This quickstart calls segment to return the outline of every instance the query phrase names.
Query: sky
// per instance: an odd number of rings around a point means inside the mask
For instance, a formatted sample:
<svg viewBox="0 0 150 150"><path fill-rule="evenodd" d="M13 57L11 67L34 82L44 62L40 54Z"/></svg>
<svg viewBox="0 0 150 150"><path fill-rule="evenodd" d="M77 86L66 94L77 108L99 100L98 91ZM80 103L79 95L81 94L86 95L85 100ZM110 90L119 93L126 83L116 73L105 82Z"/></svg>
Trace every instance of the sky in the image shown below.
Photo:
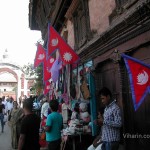
<svg viewBox="0 0 150 150"><path fill-rule="evenodd" d="M36 31L30 30L29 25L28 15L29 13L28 4L29 6L29 0L3 0L1 1L0 10L0 60L2 57L2 55L6 49L7 49L11 62L14 62L21 66L26 65L29 63L34 63L34 60L37 48L35 44L37 43L37 41L41 39L41 33L40 31Z"/></svg>

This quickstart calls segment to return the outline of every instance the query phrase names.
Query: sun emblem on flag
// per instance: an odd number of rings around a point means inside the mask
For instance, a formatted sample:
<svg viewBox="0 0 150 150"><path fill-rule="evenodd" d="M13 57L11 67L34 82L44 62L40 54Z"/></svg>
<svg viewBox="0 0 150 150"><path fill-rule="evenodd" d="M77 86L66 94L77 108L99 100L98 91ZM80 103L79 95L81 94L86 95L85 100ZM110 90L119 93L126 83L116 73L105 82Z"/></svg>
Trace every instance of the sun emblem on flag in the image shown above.
<svg viewBox="0 0 150 150"><path fill-rule="evenodd" d="M57 46L58 44L58 39L56 38L57 39L52 39L51 42L52 47L53 46Z"/></svg>
<svg viewBox="0 0 150 150"><path fill-rule="evenodd" d="M63 57L65 61L69 62L70 60L71 62L72 57L71 53L67 52L65 53L64 53Z"/></svg>
<svg viewBox="0 0 150 150"><path fill-rule="evenodd" d="M45 57L45 55L43 54L39 54L38 58L39 60L43 60Z"/></svg>

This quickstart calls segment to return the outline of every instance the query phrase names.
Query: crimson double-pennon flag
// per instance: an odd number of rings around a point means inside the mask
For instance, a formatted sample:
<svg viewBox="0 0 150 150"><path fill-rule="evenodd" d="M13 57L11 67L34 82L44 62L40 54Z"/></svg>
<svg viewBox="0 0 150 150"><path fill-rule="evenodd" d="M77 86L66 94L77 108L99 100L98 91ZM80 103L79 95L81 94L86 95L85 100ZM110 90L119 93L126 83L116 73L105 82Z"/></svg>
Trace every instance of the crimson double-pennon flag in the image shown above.
<svg viewBox="0 0 150 150"><path fill-rule="evenodd" d="M53 27L49 24L48 27L49 31L48 29L48 55L50 55L56 51L57 50L59 50L61 61L62 59L63 64L72 64L77 62L78 60L79 62L79 57L75 52L65 41Z"/></svg>
<svg viewBox="0 0 150 150"><path fill-rule="evenodd" d="M37 48L36 55L34 61L34 68L38 67L38 66L46 60L46 51L42 46L42 45L38 43Z"/></svg>

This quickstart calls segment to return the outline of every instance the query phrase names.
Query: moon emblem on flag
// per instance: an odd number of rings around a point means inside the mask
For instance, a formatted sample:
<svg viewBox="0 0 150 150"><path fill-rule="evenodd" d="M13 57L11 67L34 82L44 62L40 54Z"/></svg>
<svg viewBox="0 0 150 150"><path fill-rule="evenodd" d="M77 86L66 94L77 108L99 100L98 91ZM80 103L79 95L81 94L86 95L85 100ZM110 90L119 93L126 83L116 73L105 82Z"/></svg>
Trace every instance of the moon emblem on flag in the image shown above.
<svg viewBox="0 0 150 150"><path fill-rule="evenodd" d="M50 63L53 63L54 62L54 58L51 58L50 61Z"/></svg>
<svg viewBox="0 0 150 150"><path fill-rule="evenodd" d="M41 60L43 60L45 56L44 54L39 54L39 55L38 59Z"/></svg>
<svg viewBox="0 0 150 150"><path fill-rule="evenodd" d="M58 38L54 39L51 40L51 45L53 46L57 46L58 44Z"/></svg>
<svg viewBox="0 0 150 150"><path fill-rule="evenodd" d="M71 61L72 57L72 56L69 52L65 52L67 53L64 53L63 57L66 62L67 60L67 62Z"/></svg>
<svg viewBox="0 0 150 150"><path fill-rule="evenodd" d="M139 73L137 77L138 82L137 83L137 84L142 85L146 84L148 81L149 77L146 71L143 71L143 73Z"/></svg>

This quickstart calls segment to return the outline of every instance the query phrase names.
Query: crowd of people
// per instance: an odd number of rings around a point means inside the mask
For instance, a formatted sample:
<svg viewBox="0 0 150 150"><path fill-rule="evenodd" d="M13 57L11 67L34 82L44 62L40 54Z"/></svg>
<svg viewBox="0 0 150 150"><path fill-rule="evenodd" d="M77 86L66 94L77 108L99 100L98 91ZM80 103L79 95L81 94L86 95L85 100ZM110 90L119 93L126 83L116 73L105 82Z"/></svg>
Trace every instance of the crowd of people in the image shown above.
<svg viewBox="0 0 150 150"><path fill-rule="evenodd" d="M10 113L13 108L13 101L14 101L13 97L11 97L7 96L6 99L4 95L1 99L0 97L0 118L2 130L1 129L2 134L4 131L4 127L6 120L7 122L7 117L8 117Z"/></svg>
<svg viewBox="0 0 150 150"><path fill-rule="evenodd" d="M8 115L8 124L11 130L11 140L12 140L11 144L13 149L24 150L40 150L41 145L40 144L40 135L41 129L45 134L45 140L47 144L47 150L60 150L61 146L62 138L62 130L64 126L63 115L58 111L60 106L59 101L55 99L50 100L48 95L41 97L41 104L40 115L35 114L33 111L33 103L36 97L32 98L32 97L24 99L22 103L15 101L11 98L5 97L0 98L0 112L1 128L1 132L4 132L4 115ZM99 134L91 144L86 150L118 150L119 146L120 136L120 129L122 125L122 117L120 109L115 100L113 100L111 92L108 88L102 88L99 93L99 97L105 108L102 108L98 113L98 118L93 122L100 127ZM76 118L80 117L74 112L72 112L71 118L75 117ZM74 109L79 113L79 110Z"/></svg>

